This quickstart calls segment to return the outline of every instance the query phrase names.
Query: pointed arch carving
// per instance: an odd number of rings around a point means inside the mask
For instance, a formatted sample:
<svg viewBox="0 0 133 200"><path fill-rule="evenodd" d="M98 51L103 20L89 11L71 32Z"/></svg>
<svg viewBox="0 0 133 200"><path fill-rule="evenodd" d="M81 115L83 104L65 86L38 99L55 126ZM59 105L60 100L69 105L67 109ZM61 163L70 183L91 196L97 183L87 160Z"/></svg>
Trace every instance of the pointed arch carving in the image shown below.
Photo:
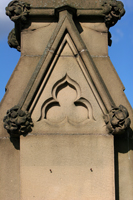
<svg viewBox="0 0 133 200"><path fill-rule="evenodd" d="M57 81L53 86L51 94L51 97L44 101L41 107L41 113L39 119L37 120L38 122L44 119L49 121L50 124L58 123L59 124L66 121L74 125L81 124L79 125L83 124L89 120L95 120L93 116L93 111L92 106L88 100L82 97L81 96L81 91L80 87L78 83L72 79L66 74L63 78ZM62 103L58 95L60 92L61 91L67 87L70 87L75 93L75 99L71 99L69 103L69 99L70 99L68 96L68 101L66 100L67 101L63 103L64 104L68 107L67 112L62 108L63 107ZM48 119L47 115L48 111L54 107L58 107L63 109L62 110L64 114L64 118L63 119L59 121L53 120ZM77 121L76 116L76 114L74 119L71 118L71 111L69 111L69 105L70 107L72 103L75 111L77 108L78 107L85 110L86 112L86 117L80 117L80 121L79 118ZM69 94L68 95L69 97Z"/></svg>
<svg viewBox="0 0 133 200"><path fill-rule="evenodd" d="M65 36L64 35L65 32L69 33L70 36L77 51L80 58L80 62L84 65L83 69L85 73L86 77L86 79L89 79L89 86L91 83L92 90L102 111L103 114L107 114L107 112L112 108L110 107L115 106L115 104L101 76L100 75L98 70L96 66L79 33L73 21L72 16L69 12L63 11L61 11L59 17L59 21L49 41L47 46L44 51L29 82L21 98L20 97L19 105L22 109L26 110L30 110L32 104L34 100L35 94L40 86L42 81L46 75L47 72L49 68L49 64L53 62L55 55L58 50L59 46L59 44ZM74 54L75 56L78 54Z"/></svg>

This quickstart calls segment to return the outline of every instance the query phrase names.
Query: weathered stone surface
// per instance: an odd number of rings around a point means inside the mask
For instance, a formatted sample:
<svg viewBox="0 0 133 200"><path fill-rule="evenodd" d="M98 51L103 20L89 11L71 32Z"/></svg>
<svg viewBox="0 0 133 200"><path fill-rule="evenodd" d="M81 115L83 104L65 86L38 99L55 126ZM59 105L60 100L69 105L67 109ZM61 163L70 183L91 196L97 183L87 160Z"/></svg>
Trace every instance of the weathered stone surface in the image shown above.
<svg viewBox="0 0 133 200"><path fill-rule="evenodd" d="M133 115L132 108L126 97L124 92L123 91L125 90L124 86L121 81L109 57L94 56L93 59L97 67L99 72L105 83L107 87L110 92L111 96L113 96L113 98L117 106L122 105L124 105L127 109L128 110L131 121L131 127L133 127Z"/></svg>
<svg viewBox="0 0 133 200"><path fill-rule="evenodd" d="M51 22L43 23L37 23L33 22L29 28L22 31L21 42L22 40L21 51L22 55L42 55L43 52L50 38L52 33L54 30L57 24L58 23ZM81 27L82 29L81 33L80 33L83 40L84 40L89 51L92 56L107 56L108 54L108 38L107 40L108 35L108 31L104 23L87 23L80 22ZM51 33L51 34L47 34L47 32Z"/></svg>
<svg viewBox="0 0 133 200"><path fill-rule="evenodd" d="M22 55L42 55L45 49L52 34L55 28L57 23L51 21L49 22L42 22L38 23L36 22L32 22L30 27L26 29L23 30L21 34L21 43L22 41L21 47L21 51Z"/></svg>
<svg viewBox="0 0 133 200"><path fill-rule="evenodd" d="M9 199L11 200L20 199L20 184L19 186L20 180L20 169L19 150L16 150L10 141L9 138L4 137L0 137L0 160L1 158L0 167L0 199L9 200Z"/></svg>
<svg viewBox="0 0 133 200"><path fill-rule="evenodd" d="M39 1L33 0L23 0L28 3L33 7L51 8L56 8L61 7L67 5L75 8L86 9L97 8L101 8L101 6L104 1L105 0L96 0L98 1L91 0L87 1L83 0L79 1L80 0L65 0L61 1L55 0L37 0Z"/></svg>
<svg viewBox="0 0 133 200"><path fill-rule="evenodd" d="M26 138L21 138L21 153L20 157L21 183L21 200L30 199L30 200L35 199L35 200L42 199L47 199L51 200L55 199L62 200L62 199L67 200L73 199L78 200L85 199L114 200L114 161L112 156L114 152L113 143L113 136L83 135L73 135L53 134L49 135L45 135L35 136L31 135Z"/></svg>
<svg viewBox="0 0 133 200"><path fill-rule="evenodd" d="M108 35L108 31L104 23L94 23L84 22L80 22L81 27L82 29L81 34L80 32L82 38L86 45L92 57L93 56L107 56L108 54L108 38L107 40Z"/></svg>
<svg viewBox="0 0 133 200"><path fill-rule="evenodd" d="M9 135L8 134L6 130L4 129L3 124L3 119L8 109L12 108L15 105L17 105L21 97L22 93L29 81L29 79L31 76L40 58L41 57L34 56L36 57L22 56L19 61L12 75L7 84L6 89L7 90L0 104L0 109L1 113L0 118L0 136L3 137L1 136L5 137ZM23 79L23 81L19 81L22 79Z"/></svg>

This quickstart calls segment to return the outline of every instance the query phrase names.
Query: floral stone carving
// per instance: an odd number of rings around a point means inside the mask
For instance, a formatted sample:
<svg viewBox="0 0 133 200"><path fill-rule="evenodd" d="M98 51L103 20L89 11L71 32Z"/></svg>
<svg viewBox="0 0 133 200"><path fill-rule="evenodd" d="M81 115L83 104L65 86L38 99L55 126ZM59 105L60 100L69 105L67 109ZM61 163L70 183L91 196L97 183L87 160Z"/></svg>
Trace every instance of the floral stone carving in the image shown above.
<svg viewBox="0 0 133 200"><path fill-rule="evenodd" d="M130 127L130 124L131 122L129 117L128 119L129 115L129 114L127 110L124 106L120 105L119 107L116 107L112 109L109 113L109 114L104 116L104 120L110 133L115 135L116 134L120 134L124 132L124 131Z"/></svg>
<svg viewBox="0 0 133 200"><path fill-rule="evenodd" d="M26 134L30 131L32 126L33 126L33 123L31 118L30 113L29 114L26 110L25 112L20 109L19 106L14 106L14 107L7 111L6 115L3 120L4 124L4 127L8 132L11 136L16 136L16 137L21 135Z"/></svg>
<svg viewBox="0 0 133 200"><path fill-rule="evenodd" d="M16 37L15 30L15 28L13 29L12 30L9 34L8 39L8 43L11 48L15 48L19 51L21 51L21 48L19 43Z"/></svg>
<svg viewBox="0 0 133 200"><path fill-rule="evenodd" d="M6 15L8 15L12 21L17 22L19 20L23 21L23 22L27 20L27 16L29 12L30 6L30 4L16 0L12 1L11 1L6 8Z"/></svg>
<svg viewBox="0 0 133 200"><path fill-rule="evenodd" d="M105 14L105 22L107 27L109 28L113 26L117 23L117 21L121 19L121 18L125 13L125 11L123 3L121 1L117 1L112 0L108 1L106 3L106 1L102 4L103 8L103 14Z"/></svg>
<svg viewBox="0 0 133 200"><path fill-rule="evenodd" d="M30 4L16 0L12 1L11 1L6 8L6 16L7 14L14 23L15 21L15 25L18 25L14 27L17 29L15 29L13 29L9 34L8 39L8 43L11 48L16 48L19 52L20 50L20 35L19 35L22 28L24 28L24 25L27 19L27 15L29 14ZM16 35L16 30L17 30L17 34Z"/></svg>

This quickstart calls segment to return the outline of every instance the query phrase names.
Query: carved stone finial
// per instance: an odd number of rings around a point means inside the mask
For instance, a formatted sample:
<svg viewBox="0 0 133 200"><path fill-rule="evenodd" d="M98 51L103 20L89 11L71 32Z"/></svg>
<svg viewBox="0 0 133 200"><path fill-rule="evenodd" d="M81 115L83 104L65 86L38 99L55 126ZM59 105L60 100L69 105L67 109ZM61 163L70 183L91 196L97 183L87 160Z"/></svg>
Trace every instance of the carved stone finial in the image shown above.
<svg viewBox="0 0 133 200"><path fill-rule="evenodd" d="M123 133L126 129L130 127L130 122L131 124L130 118L128 118L129 114L127 110L124 106L120 105L119 107L116 107L112 109L109 113L109 114L104 116L104 120L110 133L116 135L114 134L119 134Z"/></svg>
<svg viewBox="0 0 133 200"><path fill-rule="evenodd" d="M11 48L15 48L19 51L21 51L21 48L19 42L16 37L15 29L16 28L12 29L8 36L8 43Z"/></svg>
<svg viewBox="0 0 133 200"><path fill-rule="evenodd" d="M32 129L30 128L34 125L33 124L30 114L26 111L25 112L20 109L19 106L14 106L14 107L7 111L6 115L3 120L4 124L4 127L12 137L13 136L19 137L19 136L27 133Z"/></svg>
<svg viewBox="0 0 133 200"><path fill-rule="evenodd" d="M6 8L6 15L8 15L12 21L17 22L19 19L24 22L25 21L28 19L26 18L29 12L30 6L30 4L16 0L14 0L10 2Z"/></svg>
<svg viewBox="0 0 133 200"><path fill-rule="evenodd" d="M109 28L113 26L117 23L117 21L121 19L121 18L125 13L125 11L123 3L120 1L110 0L108 1L106 3L106 1L102 4L103 8L103 14L105 14L105 22L107 27Z"/></svg>

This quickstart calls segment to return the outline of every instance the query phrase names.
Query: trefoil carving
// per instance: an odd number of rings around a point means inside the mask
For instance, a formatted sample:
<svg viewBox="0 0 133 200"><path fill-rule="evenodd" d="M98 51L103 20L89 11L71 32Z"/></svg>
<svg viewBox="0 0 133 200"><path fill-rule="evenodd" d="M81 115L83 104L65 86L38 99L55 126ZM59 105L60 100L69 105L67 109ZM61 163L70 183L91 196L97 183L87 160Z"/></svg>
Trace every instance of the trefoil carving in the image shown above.
<svg viewBox="0 0 133 200"><path fill-rule="evenodd" d="M77 125L81 125L87 122L88 122L88 120L95 120L93 116L93 110L91 105L89 101L86 99L80 96L81 94L80 86L79 86L77 82L72 79L66 74L63 78L55 83L52 89L52 97L44 101L41 108L41 114L38 120L38 122L44 119L48 121L47 122L54 125L55 124L60 124L65 123L67 122L76 126ZM67 103L67 101L63 103L66 104L66 107L62 112L64 112L64 119L60 121L53 120L47 119L47 112L55 106L58 106L59 108L59 109L63 107L62 103L58 98L58 94L62 89L66 87L66 86L70 86L72 89L76 91L76 96L75 101ZM85 119L80 118L80 120L76 120L76 116L73 120L73 118L71 118L71 112L70 108L72 104L75 107L74 110L78 107L76 106L80 106L86 109L86 112L87 114ZM70 106L67 110L67 106L69 106L70 104ZM70 95L69 93L68 95Z"/></svg>
<svg viewBox="0 0 133 200"><path fill-rule="evenodd" d="M109 115L104 115L104 120L108 129L110 134L118 135L121 134L127 130L130 126L131 121L129 117L129 114L127 110L123 105L119 105L119 107L116 107L112 108L108 114Z"/></svg>
<svg viewBox="0 0 133 200"><path fill-rule="evenodd" d="M19 106L15 105L17 106L15 106L9 110L7 111L6 115L3 120L4 124L4 127L10 135L11 136L15 137L19 137L20 135L24 135L31 131L31 128L33 125L33 123L30 115L31 114L26 111L21 110Z"/></svg>

